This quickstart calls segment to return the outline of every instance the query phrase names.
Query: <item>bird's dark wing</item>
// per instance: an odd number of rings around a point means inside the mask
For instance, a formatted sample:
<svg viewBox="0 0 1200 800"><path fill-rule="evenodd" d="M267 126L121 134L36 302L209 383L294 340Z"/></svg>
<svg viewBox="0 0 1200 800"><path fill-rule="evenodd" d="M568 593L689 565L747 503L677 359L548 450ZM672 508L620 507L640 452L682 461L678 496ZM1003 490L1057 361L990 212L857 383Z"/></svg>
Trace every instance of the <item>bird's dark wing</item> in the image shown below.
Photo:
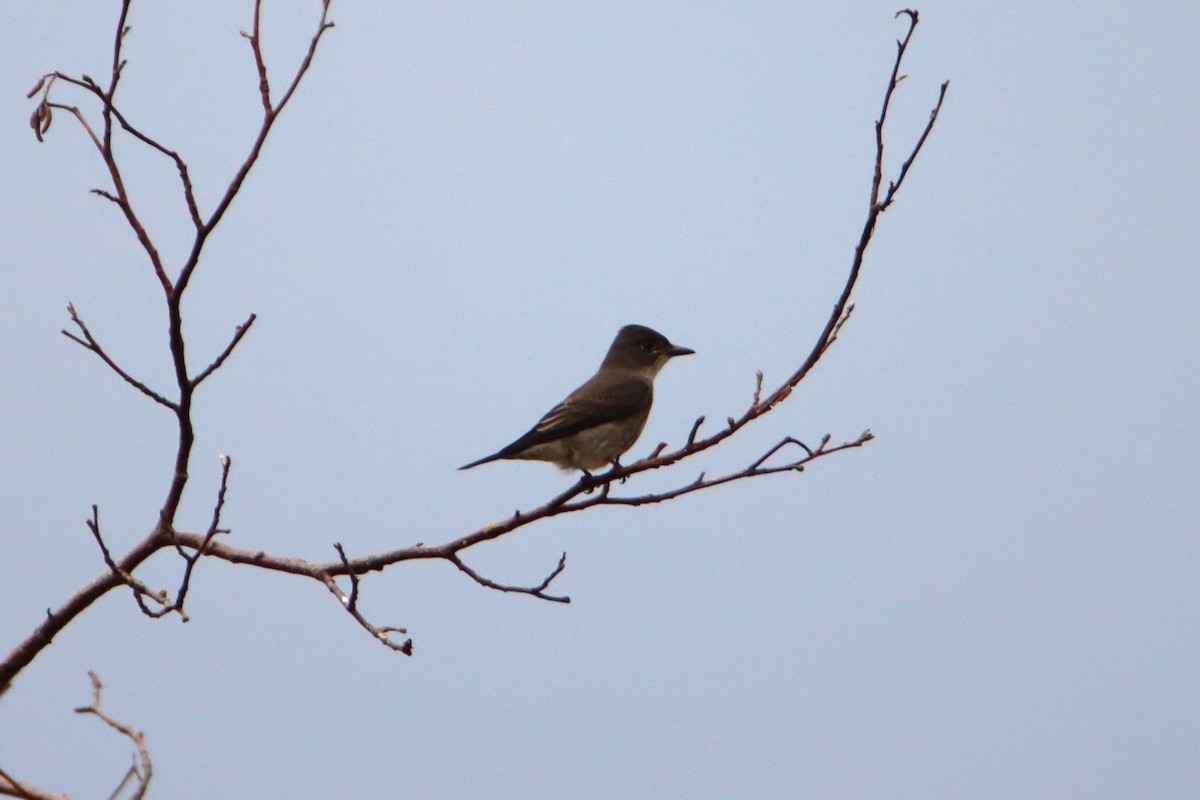
<svg viewBox="0 0 1200 800"><path fill-rule="evenodd" d="M511 455L532 446L561 439L599 425L648 413L652 400L652 386L648 380L637 376L616 378L605 376L599 381L597 376L576 390L562 402L546 413L532 429L500 452L506 455Z"/></svg>
<svg viewBox="0 0 1200 800"><path fill-rule="evenodd" d="M614 377L610 374L595 376L543 416L535 426L518 439L495 453L465 465L458 469L468 469L481 464L512 457L530 447L558 440L605 423L648 414L652 401L652 385L649 380L636 376Z"/></svg>

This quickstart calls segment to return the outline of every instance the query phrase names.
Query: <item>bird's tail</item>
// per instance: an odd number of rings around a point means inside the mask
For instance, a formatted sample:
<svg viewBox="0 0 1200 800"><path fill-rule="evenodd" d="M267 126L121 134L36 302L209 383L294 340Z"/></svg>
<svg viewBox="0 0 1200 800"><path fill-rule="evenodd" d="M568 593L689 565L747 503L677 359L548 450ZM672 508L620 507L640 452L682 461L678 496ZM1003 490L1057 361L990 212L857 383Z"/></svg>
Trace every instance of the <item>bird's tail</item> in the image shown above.
<svg viewBox="0 0 1200 800"><path fill-rule="evenodd" d="M504 458L501 452L498 452L482 458L464 465L458 468L460 471L470 469L477 466Z"/></svg>

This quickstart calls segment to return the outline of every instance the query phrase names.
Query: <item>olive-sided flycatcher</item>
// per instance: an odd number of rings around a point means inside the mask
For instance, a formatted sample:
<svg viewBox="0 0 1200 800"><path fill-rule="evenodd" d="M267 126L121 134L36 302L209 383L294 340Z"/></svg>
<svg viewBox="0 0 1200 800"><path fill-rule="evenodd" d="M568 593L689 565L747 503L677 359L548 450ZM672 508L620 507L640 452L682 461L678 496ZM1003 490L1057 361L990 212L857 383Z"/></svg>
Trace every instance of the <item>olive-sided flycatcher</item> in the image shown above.
<svg viewBox="0 0 1200 800"><path fill-rule="evenodd" d="M695 353L690 349L673 345L663 336L650 328L638 325L627 325L620 330L596 374L541 418L534 427L518 439L495 453L460 467L466 469L500 459L546 460L565 470L582 470L587 473L612 464L637 441L646 423L653 401L653 380L670 358Z"/></svg>

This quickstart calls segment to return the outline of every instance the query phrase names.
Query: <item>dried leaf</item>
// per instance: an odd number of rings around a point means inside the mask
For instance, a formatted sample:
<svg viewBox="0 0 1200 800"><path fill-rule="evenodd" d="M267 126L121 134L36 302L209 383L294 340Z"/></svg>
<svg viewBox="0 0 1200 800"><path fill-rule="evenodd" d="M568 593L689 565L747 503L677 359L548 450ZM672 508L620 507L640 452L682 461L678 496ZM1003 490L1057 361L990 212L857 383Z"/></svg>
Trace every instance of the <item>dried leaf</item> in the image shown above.
<svg viewBox="0 0 1200 800"><path fill-rule="evenodd" d="M45 119L49 116L50 110L47 104L43 102L36 107L31 116L29 124L33 130L38 141L42 142L45 123Z"/></svg>
<svg viewBox="0 0 1200 800"><path fill-rule="evenodd" d="M38 81L36 85L26 95L27 99L31 99L35 95L42 89L45 83L46 78L47 77L43 75Z"/></svg>

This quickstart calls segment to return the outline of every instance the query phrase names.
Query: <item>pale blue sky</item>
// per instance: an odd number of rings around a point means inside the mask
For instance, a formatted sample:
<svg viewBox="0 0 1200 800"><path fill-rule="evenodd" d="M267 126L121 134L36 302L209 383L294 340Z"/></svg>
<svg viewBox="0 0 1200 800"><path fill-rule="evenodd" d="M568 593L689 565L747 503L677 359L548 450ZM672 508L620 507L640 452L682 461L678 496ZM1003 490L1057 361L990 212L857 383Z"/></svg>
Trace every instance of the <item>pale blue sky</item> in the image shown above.
<svg viewBox="0 0 1200 800"><path fill-rule="evenodd" d="M700 470L741 467L780 437L852 439L869 426L879 439L797 475L739 484L648 509L599 511L537 525L469 553L469 562L499 581L538 582L566 549L568 607L485 591L443 563L400 566L364 582L364 610L378 623L408 626L417 650L409 659L377 646L316 583L206 561L195 574L188 623L143 620L126 592L107 596L25 671L0 705L0 769L72 797L107 796L128 763L127 743L70 709L88 701L87 669L102 674L110 712L146 731L157 771L151 797L743 798L1185 798L1200 794L1200 536L1197 135L1200 123L1200 8L1195 4L956 3L926 2L895 109L894 157L920 128L944 78L953 81L940 124L870 250L854 318L826 359L784 407L712 454L629 485L629 492L686 483ZM643 322L698 353L665 369L639 456L662 440L680 443L698 414L717 420L743 412L758 368L779 380L807 353L842 283L868 200L874 119L902 25L884 3L339 4L312 70L203 260L187 308L192 353L215 353L250 311L260 319L235 356L198 398L196 455L183 519L197 529L207 520L223 452L235 459L226 519L239 546L328 561L338 540L353 554L449 538L548 498L569 480L547 465L502 463L459 474L454 467L506 444L592 371L620 324ZM171 419L59 334L69 300L128 369L161 386L170 379L159 288L114 206L86 193L106 180L79 129L61 114L42 146L29 134L26 92L47 69L104 75L117 4L48 2L9 8L0 63L1 184L0 424L0 646L6 651L103 565L83 521L96 502L111 546L128 547L152 526L170 475ZM248 1L212 3L135 5L123 91L125 112L186 157L210 206L257 127ZM189 227L169 163L124 144L131 186L167 258L179 262ZM279 76L296 62L317 19L316 2L267 3L268 58ZM162 557L142 577L171 587L179 564Z"/></svg>

